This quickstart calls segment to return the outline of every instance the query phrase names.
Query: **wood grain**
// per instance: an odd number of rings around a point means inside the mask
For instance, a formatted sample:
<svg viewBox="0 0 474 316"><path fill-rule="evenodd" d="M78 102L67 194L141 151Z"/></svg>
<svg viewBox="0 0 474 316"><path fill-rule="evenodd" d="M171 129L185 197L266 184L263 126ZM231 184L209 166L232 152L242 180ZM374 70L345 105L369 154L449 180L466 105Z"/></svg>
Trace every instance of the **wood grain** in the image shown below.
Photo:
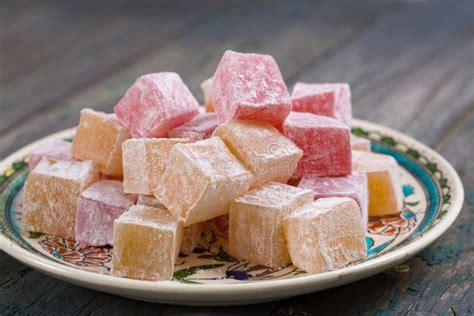
<svg viewBox="0 0 474 316"><path fill-rule="evenodd" d="M70 285L29 269L0 251L0 315L19 314L158 314L303 315L307 314L370 315L408 314L413 315L452 314L462 315L474 313L474 242L472 237L474 228L474 144L474 18L474 2L461 0L456 2L434 1L413 2L405 1L372 2L299 1L295 6L283 1L263 1L225 4L215 7L213 2L203 2L187 11L169 1L154 5L144 1L136 7L121 1L112 6L101 1L97 10L88 2L35 4L13 1L0 3L0 112L0 157L44 135L76 124L79 110L85 106L109 111L134 79L141 74L161 70L177 71L200 100L199 82L211 75L223 51L229 49L270 53L275 56L289 85L297 81L346 81L351 82L355 115L402 130L439 150L459 171L466 189L466 203L459 218L446 234L430 247L404 264L367 279L334 289L270 303L244 307L194 308L143 303ZM48 39L53 45L43 45Z"/></svg>
<svg viewBox="0 0 474 316"><path fill-rule="evenodd" d="M211 76L224 50L230 48L243 51L271 51L281 66L285 76L293 77L309 63L325 58L328 52L341 46L371 25L378 15L393 8L395 6L359 5L352 5L347 12L341 8L328 5L329 2L317 3L310 1L301 1L298 7L288 8L280 2L269 4L265 2L248 11L245 6L226 11L179 39L150 52L130 65L119 69L105 78L98 84L87 87L62 99L55 104L22 119L15 127L1 134L3 139L0 145L0 157L42 136L77 124L80 108L89 107L105 111L112 111L113 106L139 75L160 70L172 70L178 72L189 86L192 92L202 100L199 86L201 81ZM247 23L238 23L246 13ZM282 22L275 25L274 20Z"/></svg>
<svg viewBox="0 0 474 316"><path fill-rule="evenodd" d="M204 23L207 17L218 10L205 5L196 6L193 10L183 10L178 6L149 3L141 6L133 6L129 3L110 5L103 1L100 5L89 3L78 7L79 3L61 6L60 13L57 5L35 6L28 8L44 18L37 24L31 23L32 34L23 32L21 27L17 32L9 32L2 41L5 47L1 52L2 68L4 68L4 79L0 86L1 103L0 109L5 115L0 116L0 134L19 122L49 107L62 97L72 92L95 84L110 73L136 60L153 49L173 40L199 23ZM56 13L56 19L49 16ZM179 15L179 19L174 18Z"/></svg>

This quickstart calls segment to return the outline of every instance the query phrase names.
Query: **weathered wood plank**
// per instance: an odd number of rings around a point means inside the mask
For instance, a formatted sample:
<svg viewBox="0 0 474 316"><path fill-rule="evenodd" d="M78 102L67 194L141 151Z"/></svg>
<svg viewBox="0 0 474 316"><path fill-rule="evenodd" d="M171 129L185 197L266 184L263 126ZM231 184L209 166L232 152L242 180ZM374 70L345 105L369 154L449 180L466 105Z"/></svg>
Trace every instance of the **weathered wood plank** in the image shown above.
<svg viewBox="0 0 474 316"><path fill-rule="evenodd" d="M300 10L288 10L289 14L302 21L286 18L282 8L265 8L253 13L243 9L212 20L183 39L170 43L166 49L153 51L154 57L147 56L121 72L110 75L103 86L85 89L56 104L51 110L25 122L16 133L3 135L0 147L0 156L40 135L74 124L79 107L93 103L97 108L108 110L136 75L148 70L171 66L180 72L196 93L200 79L211 73L224 48L274 52L290 84L301 77L307 80L347 80L353 83L356 115L403 129L431 144L444 135L450 124L457 127L452 133L443 137L437 147L460 171L467 189L474 187L474 169L472 160L474 129L472 89L464 88L463 84L472 86L472 67L461 67L461 62L469 62L469 53L472 48L472 25L466 17L471 7L467 5L465 14L457 7L417 3L404 10L400 6L381 20L376 20L378 9L362 18L360 11L371 10L371 6L361 6L350 11L355 17L348 17L337 7L331 5L307 6ZM6 277L0 275L0 314L19 313L85 313L106 314L126 312L177 314L203 313L266 314L274 308L274 314L281 315L312 313L352 314L393 313L472 313L474 297L472 266L474 247L472 239L474 216L474 193L471 189L466 194L469 205L464 208L461 217L444 237L427 250L401 266L368 279L335 289L282 301L250 307L228 308L186 308L145 304L72 286L30 270L20 264L11 269L11 262L17 262L0 252L0 268L9 267ZM271 18L256 22L263 12L281 19L281 26L277 26ZM233 28L244 13L249 16L248 26ZM202 48L194 60L186 52ZM216 28L224 30L221 36L210 31ZM386 40L388 33L394 42ZM358 37L368 27L368 32ZM209 47L199 47L208 42ZM339 25L344 18L346 25ZM443 104L451 104L447 110ZM413 117L419 122L415 126ZM420 31L426 39L420 38Z"/></svg>
<svg viewBox="0 0 474 316"><path fill-rule="evenodd" d="M426 5L422 3L410 3L405 9L386 16L360 38L330 57L327 62L317 64L299 77L303 81L347 81L351 83L355 116L390 126L402 130L428 144L433 144L471 103L474 94L474 67L468 66L474 64L473 18L474 1L459 1L454 5L438 1Z"/></svg>
<svg viewBox="0 0 474 316"><path fill-rule="evenodd" d="M138 58L149 50L161 46L192 28L198 23L206 23L208 15L216 12L221 5L213 8L204 3L193 10L184 10L180 7L157 3L149 3L138 6L117 3L112 6L104 1L99 5L92 3L84 6L64 5L57 19L46 19L29 34L21 36L10 36L0 54L0 59L6 74L0 89L1 102L0 109L4 115L0 116L0 132L7 130L25 117L49 107L52 102L76 89L91 85L110 73ZM58 5L45 6L53 11L58 10ZM16 77L11 73L13 70L24 74ZM31 51L36 51L32 58Z"/></svg>
<svg viewBox="0 0 474 316"><path fill-rule="evenodd" d="M372 3L360 4L345 4L351 8L347 12L339 6L331 6L328 1L317 5L310 1L299 2L299 7L288 8L281 2L263 3L250 10L244 6L209 20L207 24L197 28L183 38L155 50L135 63L111 75L97 84L82 90L60 101L52 107L23 119L14 129L2 134L3 141L0 145L0 157L38 137L63 128L77 124L79 110L85 106L107 111L111 111L113 106L124 92L140 74L163 70L173 70L179 73L188 84L195 95L201 95L199 88L200 82L212 74L223 51L229 48L246 51L262 51L271 52L280 64L285 76L293 77L309 63L325 59L328 52L339 47L367 28L380 13L390 10L397 6L379 6ZM243 14L246 14L246 23L241 23Z"/></svg>

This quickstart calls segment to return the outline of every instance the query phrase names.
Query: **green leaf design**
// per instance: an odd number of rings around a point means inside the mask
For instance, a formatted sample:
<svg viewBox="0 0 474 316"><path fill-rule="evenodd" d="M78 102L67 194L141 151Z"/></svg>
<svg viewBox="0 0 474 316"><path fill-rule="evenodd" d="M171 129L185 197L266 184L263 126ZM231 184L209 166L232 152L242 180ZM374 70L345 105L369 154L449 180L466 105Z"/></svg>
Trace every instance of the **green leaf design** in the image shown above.
<svg viewBox="0 0 474 316"><path fill-rule="evenodd" d="M225 264L211 264L209 265L205 265L195 266L179 270L174 273L173 278L180 281L187 277L196 273L197 271L202 270L212 269L220 267L221 267Z"/></svg>
<svg viewBox="0 0 474 316"><path fill-rule="evenodd" d="M213 255L209 255L205 254L207 255L200 255L196 258L205 259L213 259L217 256Z"/></svg>
<svg viewBox="0 0 474 316"><path fill-rule="evenodd" d="M428 170L432 173L434 173L438 171L437 164L435 163L427 163L426 166Z"/></svg>
<svg viewBox="0 0 474 316"><path fill-rule="evenodd" d="M443 197L443 204L445 204L449 202L451 198L451 195L449 194L445 194Z"/></svg>
<svg viewBox="0 0 474 316"><path fill-rule="evenodd" d="M438 215L438 219L440 219L440 220L444 217L447 212L447 210L445 210L441 211Z"/></svg>
<svg viewBox="0 0 474 316"><path fill-rule="evenodd" d="M30 237L28 238L36 239L42 236L43 234L39 232L31 232L30 230L29 234L30 232Z"/></svg>
<svg viewBox="0 0 474 316"><path fill-rule="evenodd" d="M447 179L443 177L439 179L439 183L441 188L446 188L447 186Z"/></svg>
<svg viewBox="0 0 474 316"><path fill-rule="evenodd" d="M352 134L356 135L357 136L367 136L368 134L367 132L360 128L352 128Z"/></svg>
<svg viewBox="0 0 474 316"><path fill-rule="evenodd" d="M411 206L415 206L419 204L419 201L415 202L405 202L406 205Z"/></svg>
<svg viewBox="0 0 474 316"><path fill-rule="evenodd" d="M70 138L64 138L63 140L67 142L72 143L73 139L73 137L68 137Z"/></svg>
<svg viewBox="0 0 474 316"><path fill-rule="evenodd" d="M17 171L24 167L27 164L23 161L17 161L12 164L12 168Z"/></svg>
<svg viewBox="0 0 474 316"><path fill-rule="evenodd" d="M0 185L4 183L4 181L5 183L8 177L4 175L0 175Z"/></svg>
<svg viewBox="0 0 474 316"><path fill-rule="evenodd" d="M226 262L238 262L238 260L229 254L225 251L224 250L221 245L219 250L218 255L215 260Z"/></svg>
<svg viewBox="0 0 474 316"><path fill-rule="evenodd" d="M382 142L383 142L391 146L392 146L396 145L396 141L391 137L384 137L382 138Z"/></svg>
<svg viewBox="0 0 474 316"><path fill-rule="evenodd" d="M419 159L420 155L418 151L413 149L408 149L407 152L407 154L415 158L415 159Z"/></svg>

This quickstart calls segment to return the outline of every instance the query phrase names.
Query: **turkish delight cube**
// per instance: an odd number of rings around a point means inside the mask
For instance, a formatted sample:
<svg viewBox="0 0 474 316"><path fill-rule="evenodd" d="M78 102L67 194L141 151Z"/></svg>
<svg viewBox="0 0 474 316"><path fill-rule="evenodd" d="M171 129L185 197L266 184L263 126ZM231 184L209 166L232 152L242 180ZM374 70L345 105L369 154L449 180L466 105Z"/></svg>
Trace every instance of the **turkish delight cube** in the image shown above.
<svg viewBox="0 0 474 316"><path fill-rule="evenodd" d="M203 222L203 230L210 230L217 234L218 235L228 239L229 235L229 214L225 214L214 218L210 220Z"/></svg>
<svg viewBox="0 0 474 316"><path fill-rule="evenodd" d="M100 172L109 175L122 175L122 142L131 137L129 131L118 121L115 115L99 112L89 109L84 109L81 111L80 122L75 135L72 146L72 155L76 158L82 160L93 160L97 165Z"/></svg>
<svg viewBox="0 0 474 316"><path fill-rule="evenodd" d="M60 139L54 139L49 141L42 144L37 148L30 152L28 157L30 169L33 169L41 160L44 157L60 160L72 161L75 160L72 155L71 150L71 143Z"/></svg>
<svg viewBox="0 0 474 316"><path fill-rule="evenodd" d="M255 120L233 120L219 126L214 132L212 136L217 136L221 138L230 150L254 176L254 182L252 186L256 186L271 181L285 183L288 181L294 172L303 153L295 144L281 134L277 129L267 122Z"/></svg>
<svg viewBox="0 0 474 316"><path fill-rule="evenodd" d="M204 98L204 103L206 112L215 112L215 110L213 104L213 100L211 91L212 85L212 78L209 78L202 82L200 86L203 92Z"/></svg>
<svg viewBox="0 0 474 316"><path fill-rule="evenodd" d="M100 180L90 186L82 192L77 201L77 208L75 234L77 242L87 245L96 246L113 245L113 226L114 220L136 203L137 195L124 194L122 182L113 180Z"/></svg>
<svg viewBox="0 0 474 316"><path fill-rule="evenodd" d="M186 139L158 138L136 138L125 141L122 146L123 154L124 186L125 193L134 193L146 195L152 195L162 177L166 163L167 163L169 154L174 145L178 143L186 143L190 141Z"/></svg>
<svg viewBox="0 0 474 316"><path fill-rule="evenodd" d="M186 138L195 141L206 139L210 137L212 133L216 128L219 124L216 113L202 113L193 118L190 122L184 124L177 127L173 129L168 132L168 137L173 138Z"/></svg>
<svg viewBox="0 0 474 316"><path fill-rule="evenodd" d="M196 223L190 226L184 227L183 232L183 240L181 246L180 251L182 254L189 255L197 246L201 238L203 226L203 223Z"/></svg>
<svg viewBox="0 0 474 316"><path fill-rule="evenodd" d="M298 82L295 85L292 92L292 111L301 112L306 112L324 116L332 117L350 126L351 125L352 115L351 95L350 86L346 83L334 83L312 84Z"/></svg>
<svg viewBox="0 0 474 316"><path fill-rule="evenodd" d="M77 200L82 191L99 179L99 173L95 164L91 161L64 161L47 158L43 158L40 162L30 173L26 181L24 189L24 200L22 214L22 226L23 230L43 233L61 237L75 237L75 232Z"/></svg>
<svg viewBox="0 0 474 316"><path fill-rule="evenodd" d="M293 265L309 273L319 273L344 267L348 264L366 258L365 227L360 220L360 215L357 203L349 198L324 198L302 206L289 215L284 220L284 229L289 252Z"/></svg>
<svg viewBox="0 0 474 316"><path fill-rule="evenodd" d="M353 170L366 173L368 178L369 204L369 216L375 217L396 214L402 210L403 206L403 195L400 181L399 168L395 159L391 156L369 152L357 151L353 151L352 157L353 159Z"/></svg>
<svg viewBox="0 0 474 316"><path fill-rule="evenodd" d="M129 211L122 214L114 223L114 245L112 259L112 274L123 277L148 280L169 280L173 277L174 267L182 241L183 231L182 223L173 216L165 208L156 208L140 205L130 207Z"/></svg>
<svg viewBox="0 0 474 316"><path fill-rule="evenodd" d="M217 68L212 80L212 92L214 107L220 122L224 122L234 119L258 119L265 120L275 125L280 124L286 117L290 111L291 107L291 100L287 88L277 64L272 56L268 55L240 53L228 50L224 54Z"/></svg>
<svg viewBox="0 0 474 316"><path fill-rule="evenodd" d="M139 77L133 85L132 85L115 107L115 112L120 120L129 128L132 136L136 138L144 137L148 138L153 137L165 137L170 129L185 123L189 121L198 114L199 106L197 101L182 80L178 74L170 72L157 73L149 74Z"/></svg>
<svg viewBox="0 0 474 316"><path fill-rule="evenodd" d="M183 228L183 240L181 246L180 252L184 254L190 254L192 251L198 244L200 240L203 227L203 223L197 223ZM153 207L162 208L166 208L153 196L139 195L137 205L143 205Z"/></svg>
<svg viewBox="0 0 474 316"><path fill-rule="evenodd" d="M371 150L371 144L370 140L360 137L353 135L351 135L351 148L352 150L365 151L370 152Z"/></svg>
<svg viewBox="0 0 474 316"><path fill-rule="evenodd" d="M324 176L343 176L351 174L351 160L350 131L348 126L334 119L328 117L315 115L310 113L291 112L288 117L282 125L283 134L295 143L299 148L303 150L303 156L299 163L294 175L301 177L305 175Z"/></svg>
<svg viewBox="0 0 474 316"><path fill-rule="evenodd" d="M215 136L208 139L188 144L176 144L171 151L163 176L163 180L157 188L155 196L159 198L160 202L176 216L183 220L185 226L211 219L220 215L227 214L230 202L247 191L252 181L252 174L244 168L230 152L222 141Z"/></svg>
<svg viewBox="0 0 474 316"><path fill-rule="evenodd" d="M346 197L354 199L358 203L360 210L363 223L366 226L368 222L368 185L367 176L364 172L355 172L350 175L341 177L319 177L309 176L303 177L298 186L305 189L310 189L314 194L315 199L334 197Z"/></svg>
<svg viewBox="0 0 474 316"><path fill-rule="evenodd" d="M292 263L287 248L283 225L283 219L297 208L314 200L312 191L274 182L270 182L252 190L245 195L238 198L231 204L229 215L229 246L231 254L237 257L259 264L270 267L282 267Z"/></svg>

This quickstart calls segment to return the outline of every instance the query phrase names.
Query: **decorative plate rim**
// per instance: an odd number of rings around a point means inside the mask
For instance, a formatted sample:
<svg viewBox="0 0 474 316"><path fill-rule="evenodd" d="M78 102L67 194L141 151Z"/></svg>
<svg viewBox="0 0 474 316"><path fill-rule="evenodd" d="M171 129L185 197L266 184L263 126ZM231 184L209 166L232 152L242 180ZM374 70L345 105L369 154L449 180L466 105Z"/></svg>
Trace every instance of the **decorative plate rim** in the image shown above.
<svg viewBox="0 0 474 316"><path fill-rule="evenodd" d="M190 302L195 305L203 304L220 305L219 303L226 305L231 301L238 305L240 301L251 302L270 300L311 292L325 288L334 287L373 275L389 267L400 263L414 255L436 240L450 227L461 211L464 198L464 189L458 174L448 161L434 150L411 137L395 130L381 125L361 120L354 119L353 125L370 132L374 132L393 137L404 144L409 144L437 163L440 168L449 179L451 200L443 217L424 232L417 238L391 251L367 261L340 269L320 274L310 274L294 278L257 281L245 283L217 284L188 284L172 281L158 281L154 282L129 279L82 270L60 264L32 253L16 244L5 235L0 234L0 249L27 265L49 275L86 287L143 300L162 301L179 303ZM6 169L16 160L24 156L39 143L48 138L59 138L72 133L75 128L71 128L45 137L34 142L15 152L0 162L0 169Z"/></svg>

